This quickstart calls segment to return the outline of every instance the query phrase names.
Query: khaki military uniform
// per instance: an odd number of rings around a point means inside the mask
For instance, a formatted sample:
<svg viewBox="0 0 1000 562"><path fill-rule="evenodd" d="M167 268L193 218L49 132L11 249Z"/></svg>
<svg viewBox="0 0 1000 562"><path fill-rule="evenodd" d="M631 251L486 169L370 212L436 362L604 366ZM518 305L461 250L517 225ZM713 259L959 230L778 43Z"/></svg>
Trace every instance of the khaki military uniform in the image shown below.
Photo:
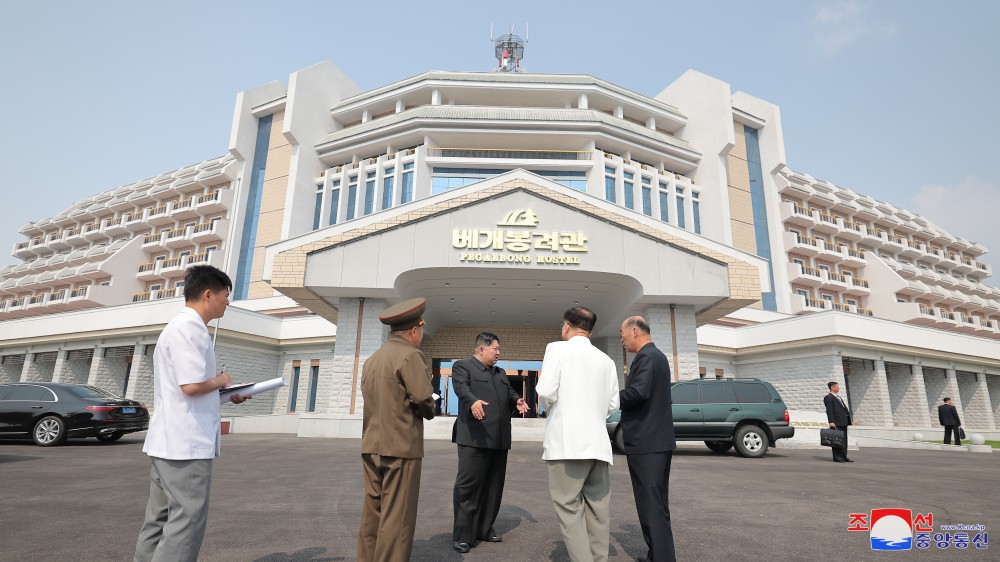
<svg viewBox="0 0 1000 562"><path fill-rule="evenodd" d="M400 336L391 336L388 342L369 358L363 366L361 385L364 401L362 447L365 497L359 533L358 561L408 561L411 553L416 516L423 448L423 419L433 419L435 407L432 388L422 352Z"/></svg>

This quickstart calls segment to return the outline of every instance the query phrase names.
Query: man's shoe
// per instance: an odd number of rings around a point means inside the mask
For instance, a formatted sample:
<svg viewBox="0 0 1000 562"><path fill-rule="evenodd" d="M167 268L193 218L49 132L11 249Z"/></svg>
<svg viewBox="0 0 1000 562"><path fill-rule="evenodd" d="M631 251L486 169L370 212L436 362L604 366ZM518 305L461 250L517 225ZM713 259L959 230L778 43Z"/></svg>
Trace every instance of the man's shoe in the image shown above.
<svg viewBox="0 0 1000 562"><path fill-rule="evenodd" d="M491 529L488 536L484 540L488 542L498 543L503 541L502 537L497 534L496 532Z"/></svg>
<svg viewBox="0 0 1000 562"><path fill-rule="evenodd" d="M466 553L470 552L471 548L470 544L465 542L454 542L453 546L456 551L460 553Z"/></svg>
<svg viewBox="0 0 1000 562"><path fill-rule="evenodd" d="M847 461L839 459L833 459L833 462L840 463L842 463L847 462Z"/></svg>
<svg viewBox="0 0 1000 562"><path fill-rule="evenodd" d="M855 462L852 459L846 458L845 458L843 462Z"/></svg>

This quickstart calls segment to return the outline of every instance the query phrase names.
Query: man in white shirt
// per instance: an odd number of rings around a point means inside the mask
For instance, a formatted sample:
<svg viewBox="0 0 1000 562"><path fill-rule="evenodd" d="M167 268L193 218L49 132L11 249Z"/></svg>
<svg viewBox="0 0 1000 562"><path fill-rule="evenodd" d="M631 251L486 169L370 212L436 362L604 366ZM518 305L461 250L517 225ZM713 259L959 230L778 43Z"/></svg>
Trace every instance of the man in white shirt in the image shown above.
<svg viewBox="0 0 1000 562"><path fill-rule="evenodd" d="M232 284L230 278L219 269L209 266L193 266L186 273L184 289L186 308L169 322L157 341L153 360L154 382L154 410L143 449L151 459L151 485L144 523L138 537L134 558L135 562L158 561L197 561L207 522L211 477L212 459L220 454L221 427L219 389L233 384L229 373L217 373L213 342L207 327L208 321L224 316ZM238 405L247 398L236 395L230 400Z"/></svg>
<svg viewBox="0 0 1000 562"><path fill-rule="evenodd" d="M610 492L609 465L613 463L613 455L605 424L606 417L619 406L618 374L612 359L592 345L590 339L597 316L585 307L574 307L565 313L561 333L563 341L551 343L547 346L536 391L547 413L547 420L543 444L543 458L547 463L550 493L569 555L574 562L604 562L608 559L609 545Z"/></svg>

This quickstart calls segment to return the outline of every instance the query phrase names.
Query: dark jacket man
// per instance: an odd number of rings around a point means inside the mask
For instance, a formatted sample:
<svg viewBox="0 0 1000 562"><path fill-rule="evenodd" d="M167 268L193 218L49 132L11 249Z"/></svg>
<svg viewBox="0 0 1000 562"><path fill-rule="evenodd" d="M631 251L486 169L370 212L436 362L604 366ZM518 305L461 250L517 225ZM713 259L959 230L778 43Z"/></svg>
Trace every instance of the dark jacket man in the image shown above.
<svg viewBox="0 0 1000 562"><path fill-rule="evenodd" d="M452 442L458 444L458 469L453 495L454 520L453 533L453 547L457 552L466 553L480 540L500 542L501 538L492 528L500 508L505 481L507 455L511 445L511 417L515 411L526 412L527 407L521 397L510 385L504 370L495 365L499 358L500 341L495 334L485 332L477 335L475 356L455 363L452 368L451 382L459 401L459 413L453 428Z"/></svg>
<svg viewBox="0 0 1000 562"><path fill-rule="evenodd" d="M669 481L672 452L676 447L672 415L671 372L667 358L652 342L648 323L640 316L628 318L621 326L622 342L626 350L636 354L630 367L624 389L620 391L621 427L635 502L643 536L648 548L647 560L659 562L675 560L675 549L670 520L669 505Z"/></svg>
<svg viewBox="0 0 1000 562"><path fill-rule="evenodd" d="M844 443L842 448L832 447L832 453L834 462L854 462L847 458L847 428L852 422L850 411L839 395L839 384L835 382L829 382L828 387L830 391L824 398L824 402L830 427L835 428L844 432Z"/></svg>
<svg viewBox="0 0 1000 562"><path fill-rule="evenodd" d="M951 398L944 398L944 404L939 406L939 422L945 429L943 444L951 444L951 436L953 432L955 437L956 445L961 445L960 434L959 429L961 425L957 409L952 403Z"/></svg>

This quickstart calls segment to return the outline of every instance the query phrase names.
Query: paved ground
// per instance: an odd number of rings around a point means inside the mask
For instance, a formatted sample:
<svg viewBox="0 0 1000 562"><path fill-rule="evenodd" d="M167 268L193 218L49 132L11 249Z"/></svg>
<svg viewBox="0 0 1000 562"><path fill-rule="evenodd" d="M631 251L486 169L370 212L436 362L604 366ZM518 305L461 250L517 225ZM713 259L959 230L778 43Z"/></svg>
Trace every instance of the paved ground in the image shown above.
<svg viewBox="0 0 1000 562"><path fill-rule="evenodd" d="M675 453L671 484L671 508L679 560L883 560L892 555L869 550L867 533L847 531L849 513L894 506L934 515L934 526L956 523L981 524L994 533L1000 533L999 487L1000 455L867 448L853 453L855 464L832 464L826 450L776 449L762 460L712 454L705 448L685 447ZM360 440L307 439L280 435L231 435L224 437L223 455L215 464L211 514L201 560L276 562L354 560L361 501ZM148 493L148 461L141 451L143 434L135 434L109 446L93 439L71 441L64 447L44 449L26 442L0 441L0 561L130 560ZM440 562L467 560L539 561L568 559L548 497L540 443L517 443L510 457L505 501L496 528L505 538L501 544L482 544L464 557L451 550L451 494L456 464L455 446L443 441L427 441L413 559ZM645 556L624 458L618 455L612 470L612 561L626 561ZM907 560L1000 559L1000 536L985 550L932 549L904 554Z"/></svg>

